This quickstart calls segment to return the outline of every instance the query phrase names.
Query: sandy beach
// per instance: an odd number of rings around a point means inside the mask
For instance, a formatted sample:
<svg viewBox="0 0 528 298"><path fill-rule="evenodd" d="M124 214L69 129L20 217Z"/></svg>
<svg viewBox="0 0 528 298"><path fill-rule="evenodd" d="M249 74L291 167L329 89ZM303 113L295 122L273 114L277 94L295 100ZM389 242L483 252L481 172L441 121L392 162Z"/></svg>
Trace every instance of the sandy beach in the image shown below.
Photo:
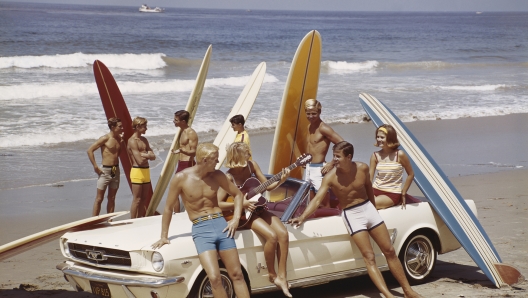
<svg viewBox="0 0 528 298"><path fill-rule="evenodd" d="M525 129L528 125L528 116L523 114L505 116L433 121L411 122L408 126L440 165L465 199L475 200L478 211L478 218L494 244L504 263L513 264L526 276L528 269L527 216L528 172L526 167L499 161L500 166L486 162L488 157L498 155L496 150L503 150L502 155L520 155L528 143ZM90 216L95 193L95 179L41 186L0 190L0 245L39 231ZM64 260L59 250L57 240L41 246L0 262L0 297L96 297L88 293L74 293L55 266ZM431 279L426 283L415 287L425 297L528 297L528 282L509 289L496 289L487 279L463 249L440 256ZM332 297L381 297L366 276L303 289L292 289L294 297L326 297L330 290L335 293ZM371 123L337 125L333 128L356 146L355 160L367 162L370 155L376 148L372 146L374 129ZM251 140L254 156L263 169L267 169L272 136L268 133L260 134L253 132ZM122 185L117 197L116 210L128 210L131 201L128 186ZM396 296L403 297L401 289L388 274L387 278L389 286ZM162 169L158 166L152 170L152 177L157 177ZM414 184L409 193L421 196L420 192ZM277 292L257 297L277 297ZM475 166L456 167L462 163ZM89 163L86 157L78 163Z"/></svg>

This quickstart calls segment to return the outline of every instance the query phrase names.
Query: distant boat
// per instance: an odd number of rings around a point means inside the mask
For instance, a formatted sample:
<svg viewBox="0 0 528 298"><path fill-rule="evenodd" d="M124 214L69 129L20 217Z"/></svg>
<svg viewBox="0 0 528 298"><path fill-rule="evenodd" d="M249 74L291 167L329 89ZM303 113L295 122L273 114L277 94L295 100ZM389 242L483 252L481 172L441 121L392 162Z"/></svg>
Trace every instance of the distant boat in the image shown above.
<svg viewBox="0 0 528 298"><path fill-rule="evenodd" d="M478 11L477 10L476 14L482 14L482 12Z"/></svg>
<svg viewBox="0 0 528 298"><path fill-rule="evenodd" d="M145 4L144 4L139 8L139 12L145 12L160 13L164 11L164 9L159 7L151 8Z"/></svg>

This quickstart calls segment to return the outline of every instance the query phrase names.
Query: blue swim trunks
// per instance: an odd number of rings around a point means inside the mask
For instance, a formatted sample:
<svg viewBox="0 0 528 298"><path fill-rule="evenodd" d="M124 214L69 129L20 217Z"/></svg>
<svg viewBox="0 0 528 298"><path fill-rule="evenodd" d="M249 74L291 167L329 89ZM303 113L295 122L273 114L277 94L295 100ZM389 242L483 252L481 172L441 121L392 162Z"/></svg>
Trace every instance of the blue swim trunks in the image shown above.
<svg viewBox="0 0 528 298"><path fill-rule="evenodd" d="M216 251L228 250L234 248L236 249L236 245L234 239L227 236L228 232L221 232L227 227L227 223L223 217L217 218L199 222L192 225L192 235L198 254L202 253L209 250L218 250Z"/></svg>

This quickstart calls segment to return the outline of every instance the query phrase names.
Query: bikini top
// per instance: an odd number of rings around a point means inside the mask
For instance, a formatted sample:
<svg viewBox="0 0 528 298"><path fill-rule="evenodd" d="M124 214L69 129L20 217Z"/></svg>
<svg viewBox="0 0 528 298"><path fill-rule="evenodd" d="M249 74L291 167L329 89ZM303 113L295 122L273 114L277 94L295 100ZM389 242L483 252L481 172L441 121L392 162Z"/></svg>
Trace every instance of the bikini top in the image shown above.
<svg viewBox="0 0 528 298"><path fill-rule="evenodd" d="M396 157L394 161L380 161L380 159L377 152L374 153L375 157L378 162L376 166L377 175L376 176L373 184L373 188L392 193L401 193L402 187L403 167L398 159L399 149L396 153Z"/></svg>
<svg viewBox="0 0 528 298"><path fill-rule="evenodd" d="M248 179L250 179L250 178L255 176L253 172L249 163L248 161L247 168L249 169L250 177ZM247 181L247 178L242 185L237 185L235 180L233 176L231 174L229 175L233 178L233 182L239 189L243 187L245 183L245 181Z"/></svg>

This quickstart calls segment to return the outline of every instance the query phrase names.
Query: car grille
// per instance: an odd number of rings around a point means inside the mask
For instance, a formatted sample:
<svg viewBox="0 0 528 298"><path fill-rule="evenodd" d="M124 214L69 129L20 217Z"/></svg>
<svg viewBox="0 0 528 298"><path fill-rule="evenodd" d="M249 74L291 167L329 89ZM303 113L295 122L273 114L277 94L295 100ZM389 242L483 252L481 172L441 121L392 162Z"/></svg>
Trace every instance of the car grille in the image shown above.
<svg viewBox="0 0 528 298"><path fill-rule="evenodd" d="M72 243L68 243L68 247L71 255L75 258L87 262L95 264L103 265L124 266L131 266L131 258L129 252L120 250L106 248Z"/></svg>

